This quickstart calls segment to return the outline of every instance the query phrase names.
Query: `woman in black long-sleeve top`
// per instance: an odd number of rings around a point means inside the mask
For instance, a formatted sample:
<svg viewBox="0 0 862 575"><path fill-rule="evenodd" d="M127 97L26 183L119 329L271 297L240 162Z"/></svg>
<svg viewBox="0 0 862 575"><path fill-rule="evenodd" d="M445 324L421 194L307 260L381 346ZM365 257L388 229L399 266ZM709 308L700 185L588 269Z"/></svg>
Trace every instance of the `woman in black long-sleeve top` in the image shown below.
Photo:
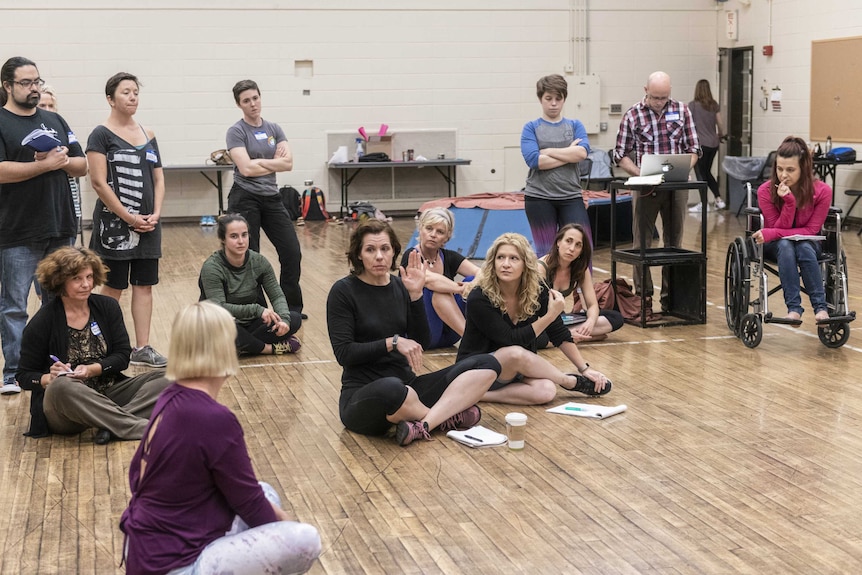
<svg viewBox="0 0 862 575"><path fill-rule="evenodd" d="M393 230L385 222L371 220L358 227L351 238L348 254L352 274L334 283L327 300L327 320L330 339L336 359L344 368L339 409L342 422L349 430L366 435L383 435L395 425L398 444L406 445L417 439L430 439L430 431L439 426L442 431L471 427L480 421L481 413L475 404L501 373L501 364L493 355L481 354L439 371L417 376L422 364L422 353L430 338L423 300L424 270L417 252L412 253L407 266L401 268L401 278L391 275L401 246Z"/></svg>

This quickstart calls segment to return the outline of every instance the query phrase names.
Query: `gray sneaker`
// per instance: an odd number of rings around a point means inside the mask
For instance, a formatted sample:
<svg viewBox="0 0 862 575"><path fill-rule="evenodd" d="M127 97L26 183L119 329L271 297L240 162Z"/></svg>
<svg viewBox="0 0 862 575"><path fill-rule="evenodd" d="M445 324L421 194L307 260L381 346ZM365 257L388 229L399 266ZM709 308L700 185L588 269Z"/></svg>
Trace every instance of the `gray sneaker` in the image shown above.
<svg viewBox="0 0 862 575"><path fill-rule="evenodd" d="M144 365L155 368L164 368L167 364L167 358L150 346L147 345L140 348L133 349L130 358L130 363L136 365Z"/></svg>
<svg viewBox="0 0 862 575"><path fill-rule="evenodd" d="M17 382L13 380L14 381L4 382L1 389L0 387L0 394L5 395L10 395L17 394L21 393L21 389Z"/></svg>

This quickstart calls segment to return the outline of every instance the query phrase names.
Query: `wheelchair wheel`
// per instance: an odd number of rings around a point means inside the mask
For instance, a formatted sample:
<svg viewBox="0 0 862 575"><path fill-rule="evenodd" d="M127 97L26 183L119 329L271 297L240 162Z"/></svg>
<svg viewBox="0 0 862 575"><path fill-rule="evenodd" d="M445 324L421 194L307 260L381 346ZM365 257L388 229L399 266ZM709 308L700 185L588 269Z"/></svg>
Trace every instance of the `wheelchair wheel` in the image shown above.
<svg viewBox="0 0 862 575"><path fill-rule="evenodd" d="M746 347L751 348L757 347L761 343L763 332L761 317L757 314L747 313L742 319L740 327L740 332L739 336Z"/></svg>
<svg viewBox="0 0 862 575"><path fill-rule="evenodd" d="M749 292L749 275L750 271L747 250L744 242L741 238L737 238L728 246L725 271L725 311L728 328L736 335L740 335L740 324L743 317L748 312Z"/></svg>
<svg viewBox="0 0 862 575"><path fill-rule="evenodd" d="M846 315L848 311L847 298L848 294L847 290L848 288L846 258L846 254L842 251L837 262L827 266L826 272L824 275L824 284L826 299L828 305L833 315Z"/></svg>
<svg viewBox="0 0 862 575"><path fill-rule="evenodd" d="M834 323L824 326L818 327L818 335L821 342L828 348L838 348L842 346L848 341L850 334L850 328L849 323Z"/></svg>

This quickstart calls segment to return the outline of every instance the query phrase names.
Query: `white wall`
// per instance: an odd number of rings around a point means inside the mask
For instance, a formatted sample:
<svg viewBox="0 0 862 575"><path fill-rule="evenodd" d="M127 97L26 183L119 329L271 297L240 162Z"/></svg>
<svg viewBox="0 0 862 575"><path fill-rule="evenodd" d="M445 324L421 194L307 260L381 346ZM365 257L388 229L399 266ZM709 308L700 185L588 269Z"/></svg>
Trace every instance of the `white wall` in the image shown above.
<svg viewBox="0 0 862 575"><path fill-rule="evenodd" d="M790 134L809 139L811 56L811 41L862 35L862 3L857 0L821 0L814 2L807 0L752 0L748 6L737 0L731 0L721 5L718 28L721 32L720 47L754 47L754 82L757 98L760 94L759 89L764 83L770 88L777 86L782 90L782 109L778 113L769 108L765 112L756 104L753 117L753 155L765 155ZM862 171L856 166L839 166L837 172L836 204L846 208L850 206L843 193L846 188L862 188ZM739 39L733 42L724 38L724 10L739 10ZM862 160L862 144L833 141L833 146L848 145L856 148ZM762 56L762 47L771 43L774 47L773 57ZM857 59L862 58L862 53L847 57Z"/></svg>
<svg viewBox="0 0 862 575"><path fill-rule="evenodd" d="M658 68L671 73L676 97L688 101L697 78L715 78L720 15L714 0L520 0L439 0L432 2L380 0L331 1L265 0L150 1L146 9L119 7L115 1L96 0L42 1L38 10L30 3L6 0L0 8L0 61L17 54L31 58L60 95L60 110L82 140L108 115L103 90L106 79L120 70L137 74L143 83L138 119L156 131L166 164L202 163L212 150L223 147L226 128L240 117L229 90L238 79L253 78L261 85L265 118L279 123L288 135L295 157L295 171L278 179L301 189L303 180L327 183L325 132L388 123L391 129L458 128L458 154L474 162L458 172L460 194L504 191L505 148L517 145L523 123L541 113L534 92L535 80L548 73L561 73L572 60L570 7L589 4L588 71L602 77L602 106L614 101L626 108L642 96L645 77ZM195 173L169 179L165 216L195 216L215 212L212 188ZM593 146L612 148L620 116L608 116L606 107L600 114L610 131L592 136ZM294 61L312 59L314 75L309 79L294 76ZM84 208L91 213L94 195L88 191Z"/></svg>

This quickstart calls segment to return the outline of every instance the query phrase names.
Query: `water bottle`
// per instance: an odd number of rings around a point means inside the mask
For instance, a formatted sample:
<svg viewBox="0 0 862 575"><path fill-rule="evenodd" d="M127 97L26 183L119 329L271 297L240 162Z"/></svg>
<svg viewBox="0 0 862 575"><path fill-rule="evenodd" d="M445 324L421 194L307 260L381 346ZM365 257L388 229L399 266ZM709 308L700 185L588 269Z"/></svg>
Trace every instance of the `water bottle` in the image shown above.
<svg viewBox="0 0 862 575"><path fill-rule="evenodd" d="M361 138L356 138L356 150L354 158L354 161L358 163L360 159L364 154L364 151Z"/></svg>
<svg viewBox="0 0 862 575"><path fill-rule="evenodd" d="M828 154L831 152L832 148L832 140L831 135L829 135L826 140L825 149L825 153Z"/></svg>

